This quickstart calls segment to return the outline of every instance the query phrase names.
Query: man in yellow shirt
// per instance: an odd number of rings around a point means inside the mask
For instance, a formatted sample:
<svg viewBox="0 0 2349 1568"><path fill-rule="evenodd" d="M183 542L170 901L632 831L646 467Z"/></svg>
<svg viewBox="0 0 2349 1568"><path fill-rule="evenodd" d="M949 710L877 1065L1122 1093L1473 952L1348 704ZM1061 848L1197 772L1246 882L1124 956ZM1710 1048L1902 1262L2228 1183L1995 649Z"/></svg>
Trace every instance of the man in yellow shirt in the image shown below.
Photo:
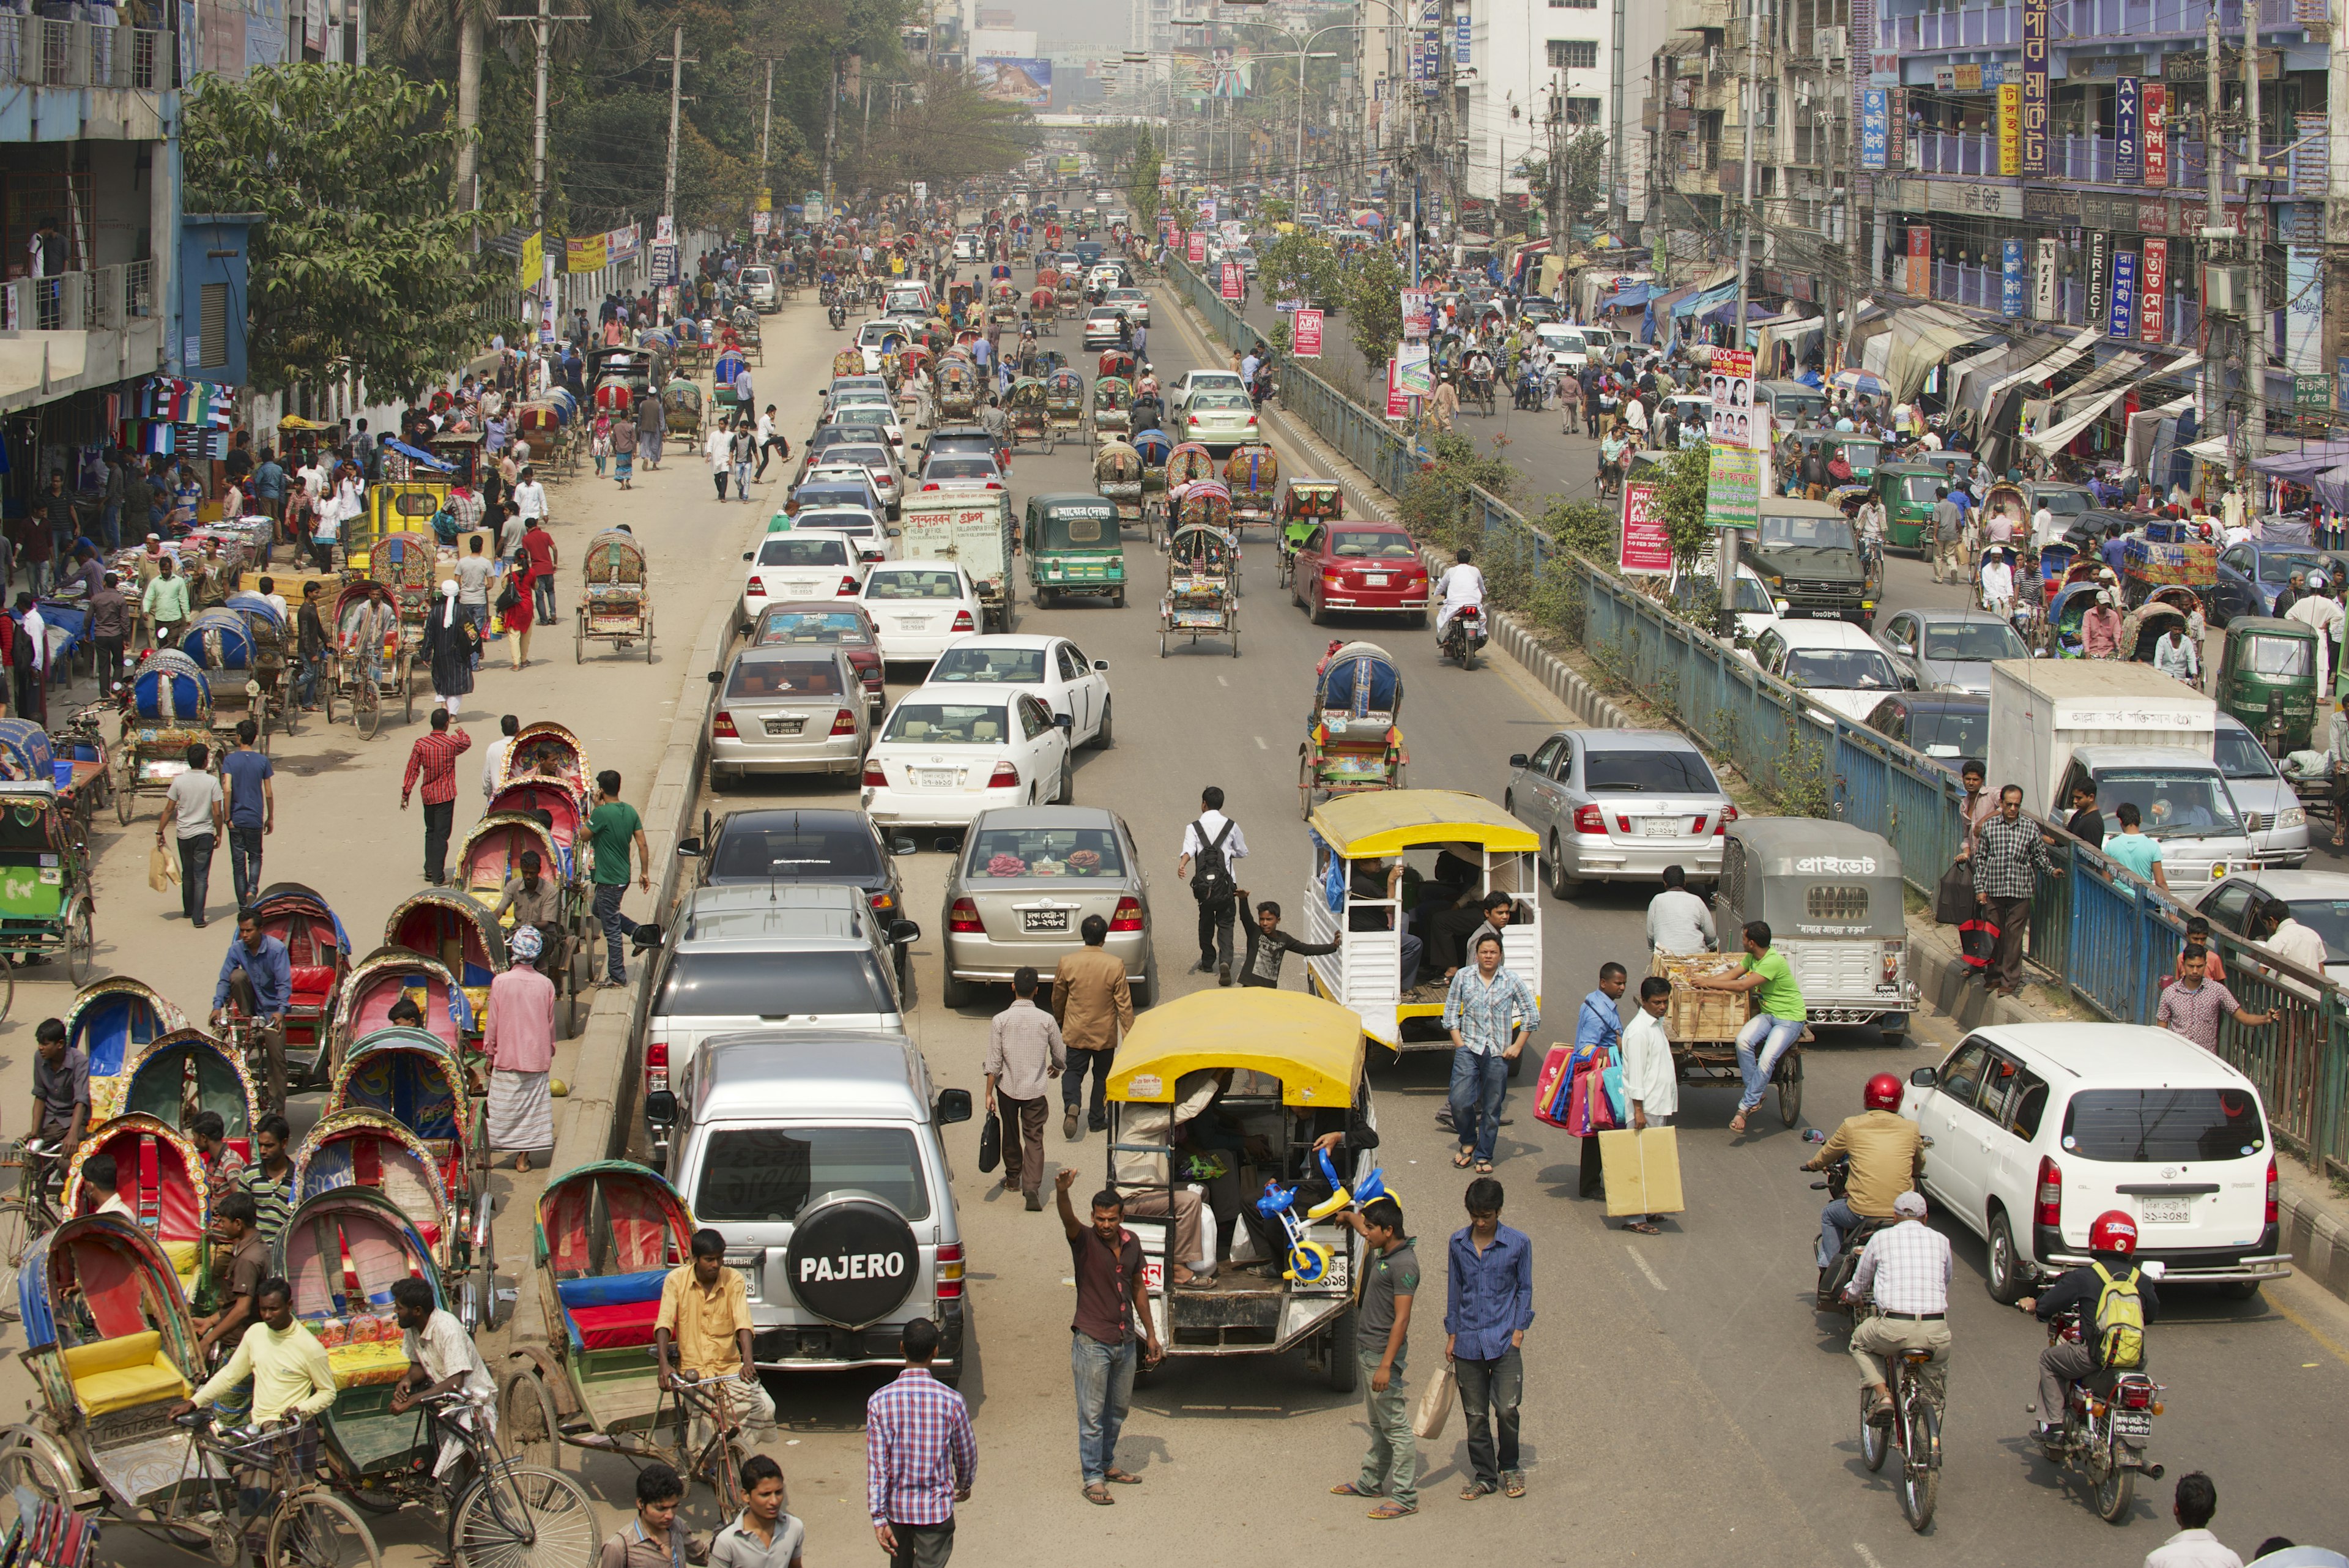
<svg viewBox="0 0 2349 1568"><path fill-rule="evenodd" d="M665 1280L654 1331L660 1386L666 1391L677 1386L679 1370L699 1383L729 1418L729 1442L746 1458L756 1446L747 1428L772 1430L775 1406L760 1381L754 1359L747 1283L740 1272L724 1264L725 1243L721 1232L705 1228L692 1235L689 1263L671 1271ZM707 1438L709 1423L698 1415L691 1440L697 1449Z"/></svg>
<svg viewBox="0 0 2349 1568"><path fill-rule="evenodd" d="M332 1405L338 1390L326 1349L292 1314L292 1286L284 1277L264 1279L252 1298L259 1320L244 1333L226 1365L171 1411L174 1417L213 1404L249 1377L252 1381L251 1426L267 1428L284 1418L317 1417ZM276 1476L269 1464L238 1465L235 1477L248 1543L259 1562L264 1548L254 1539L257 1527L273 1505ZM317 1472L317 1426L314 1421L279 1438L279 1447L291 1444L290 1468L305 1475Z"/></svg>

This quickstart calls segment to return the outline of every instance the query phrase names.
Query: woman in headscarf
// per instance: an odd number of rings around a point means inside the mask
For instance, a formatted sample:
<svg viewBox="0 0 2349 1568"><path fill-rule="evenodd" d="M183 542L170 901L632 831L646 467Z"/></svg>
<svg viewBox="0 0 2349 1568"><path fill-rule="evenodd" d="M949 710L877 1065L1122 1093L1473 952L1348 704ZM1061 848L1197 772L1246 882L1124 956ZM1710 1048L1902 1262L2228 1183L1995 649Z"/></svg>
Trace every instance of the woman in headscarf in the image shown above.
<svg viewBox="0 0 2349 1568"><path fill-rule="evenodd" d="M519 670L527 667L530 638L534 622L533 589L531 561L527 550L515 549L508 573L508 588L499 597L499 608L509 643L512 669ZM505 602L509 596L513 599L511 605Z"/></svg>
<svg viewBox="0 0 2349 1568"><path fill-rule="evenodd" d="M423 643L429 663L431 682L436 697L455 718L460 707L460 699L473 690L472 666L479 650L479 633L457 603L458 585L452 577L440 583L440 601L430 609L425 623Z"/></svg>
<svg viewBox="0 0 2349 1568"><path fill-rule="evenodd" d="M543 938L536 927L517 925L507 943L512 964L492 981L487 1000L483 1044L491 1064L486 1128L492 1151L514 1151L514 1170L527 1173L532 1152L551 1152L555 1142L550 1083L554 1038L554 986L535 966L543 950Z"/></svg>

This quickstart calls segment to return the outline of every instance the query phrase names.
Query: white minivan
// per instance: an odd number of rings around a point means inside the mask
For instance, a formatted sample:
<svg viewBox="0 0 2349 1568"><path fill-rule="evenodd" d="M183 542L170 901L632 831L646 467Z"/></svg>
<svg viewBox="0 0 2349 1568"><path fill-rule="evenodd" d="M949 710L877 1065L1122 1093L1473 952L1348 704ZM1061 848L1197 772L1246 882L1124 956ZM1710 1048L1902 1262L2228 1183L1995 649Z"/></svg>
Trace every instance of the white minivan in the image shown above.
<svg viewBox="0 0 2349 1568"><path fill-rule="evenodd" d="M1990 1293L2009 1304L2029 1292L2034 1281L2086 1263L2089 1226L2108 1210L2128 1213L2138 1225L2137 1258L2165 1264L2164 1284L2221 1284L2248 1298L2266 1281L2290 1275L2290 1256L2280 1251L2277 1165L2260 1094L2249 1079L2221 1058L2169 1030L2137 1025L2064 1023L1988 1027L1971 1032L1939 1066L1913 1072L1900 1110L1930 1140L1921 1181L1928 1199L1987 1241Z"/></svg>
<svg viewBox="0 0 2349 1568"><path fill-rule="evenodd" d="M773 268L764 265L750 265L742 268L740 275L740 283L755 309L762 313L772 313L780 310L781 297L779 284Z"/></svg>

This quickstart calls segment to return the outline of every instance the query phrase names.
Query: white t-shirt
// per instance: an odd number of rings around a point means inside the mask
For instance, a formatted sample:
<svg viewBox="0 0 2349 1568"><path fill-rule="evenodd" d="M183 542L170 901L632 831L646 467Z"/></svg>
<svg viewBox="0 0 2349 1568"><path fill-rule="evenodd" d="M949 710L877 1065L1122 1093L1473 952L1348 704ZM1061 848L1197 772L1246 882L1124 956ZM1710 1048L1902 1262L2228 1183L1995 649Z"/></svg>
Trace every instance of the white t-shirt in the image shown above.
<svg viewBox="0 0 2349 1568"><path fill-rule="evenodd" d="M478 1348L457 1318L444 1310L434 1310L422 1331L411 1329L404 1331L404 1349L410 1361L423 1367L430 1382L436 1383L462 1372L465 1376L464 1389L478 1396L493 1396L495 1387Z"/></svg>
<svg viewBox="0 0 2349 1568"><path fill-rule="evenodd" d="M1230 819L1219 811L1203 811L1195 822L1185 825L1181 853L1195 859L1207 843L1211 843ZM1227 867L1248 854L1243 832L1235 822L1229 835L1224 841L1223 851ZM1203 840L1198 832L1202 826L1206 832Z"/></svg>
<svg viewBox="0 0 2349 1568"><path fill-rule="evenodd" d="M485 799L492 798L497 791L499 775L506 757L513 743L512 738L502 735L486 747L482 774L482 789Z"/></svg>
<svg viewBox="0 0 2349 1568"><path fill-rule="evenodd" d="M177 836L183 839L213 835L216 831L212 811L223 799L218 780L211 772L190 769L174 778L166 792L167 803L174 811Z"/></svg>
<svg viewBox="0 0 2349 1568"><path fill-rule="evenodd" d="M546 496L543 483L533 479L518 484L514 489L513 497L519 509L520 515L526 519L546 516Z"/></svg>
<svg viewBox="0 0 2349 1568"><path fill-rule="evenodd" d="M329 482L328 471L323 465L314 465L298 470L297 476L302 483L310 499L315 502L325 497Z"/></svg>
<svg viewBox="0 0 2349 1568"><path fill-rule="evenodd" d="M2267 940L2265 945L2280 956L2303 969L2322 974L2327 959L2325 944L2321 935L2294 918L2284 920Z"/></svg>
<svg viewBox="0 0 2349 1568"><path fill-rule="evenodd" d="M1472 564L1459 563L1447 569L1439 582L1437 591L1441 602L1446 611L1466 605L1481 605L1485 584L1480 570Z"/></svg>

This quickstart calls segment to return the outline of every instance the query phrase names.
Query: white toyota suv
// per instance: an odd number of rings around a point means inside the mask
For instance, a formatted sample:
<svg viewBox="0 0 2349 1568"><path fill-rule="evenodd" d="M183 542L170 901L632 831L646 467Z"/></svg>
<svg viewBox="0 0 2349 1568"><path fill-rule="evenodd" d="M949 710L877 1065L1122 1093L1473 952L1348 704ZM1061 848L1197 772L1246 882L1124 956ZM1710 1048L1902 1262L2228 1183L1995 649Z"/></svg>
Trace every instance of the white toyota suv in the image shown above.
<svg viewBox="0 0 2349 1568"><path fill-rule="evenodd" d="M1968 1034L1938 1067L1914 1070L1900 1109L1931 1140L1921 1179L1930 1199L1986 1239L1990 1293L2003 1303L2027 1294L2033 1280L2085 1264L2090 1224L2107 1210L2128 1213L2140 1227L2137 1258L2163 1262L2166 1284L2223 1284L2243 1297L2290 1273L2290 1255L2280 1252L2277 1165L2261 1097L2250 1079L2216 1055L2169 1030L2127 1024L2045 1023L1981 1028Z"/></svg>

